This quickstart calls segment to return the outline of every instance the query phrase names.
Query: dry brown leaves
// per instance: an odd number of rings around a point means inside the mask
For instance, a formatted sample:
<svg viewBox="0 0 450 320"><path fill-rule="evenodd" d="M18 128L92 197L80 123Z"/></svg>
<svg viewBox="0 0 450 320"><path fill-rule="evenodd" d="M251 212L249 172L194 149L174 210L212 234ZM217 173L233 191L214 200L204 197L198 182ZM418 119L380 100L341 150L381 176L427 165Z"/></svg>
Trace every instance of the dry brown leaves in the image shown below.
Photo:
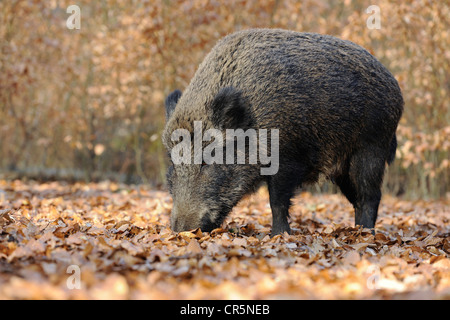
<svg viewBox="0 0 450 320"><path fill-rule="evenodd" d="M270 237L271 214L264 188L256 194L243 200L227 219L222 228L206 234L197 229L176 234L168 228L171 199L167 193L142 187L132 187L111 183L66 185L61 183L42 184L0 181L0 299L240 299L265 299L304 298L319 299L410 298L450 298L450 246L449 201L422 201L410 202L384 196L380 209L376 236L368 230L353 227L353 213L351 205L340 195L312 195L304 192L296 198L291 213L291 224L295 234ZM81 288L71 287L78 279Z"/></svg>

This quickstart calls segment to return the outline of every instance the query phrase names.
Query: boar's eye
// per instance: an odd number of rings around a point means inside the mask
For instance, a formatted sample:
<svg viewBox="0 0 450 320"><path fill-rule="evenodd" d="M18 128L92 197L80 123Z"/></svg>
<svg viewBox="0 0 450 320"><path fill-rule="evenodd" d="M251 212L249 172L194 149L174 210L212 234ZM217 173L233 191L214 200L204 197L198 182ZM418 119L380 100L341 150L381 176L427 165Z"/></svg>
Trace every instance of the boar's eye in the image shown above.
<svg viewBox="0 0 450 320"><path fill-rule="evenodd" d="M167 152L167 156L172 166L173 164L172 157L170 156L172 156L171 153L172 152Z"/></svg>

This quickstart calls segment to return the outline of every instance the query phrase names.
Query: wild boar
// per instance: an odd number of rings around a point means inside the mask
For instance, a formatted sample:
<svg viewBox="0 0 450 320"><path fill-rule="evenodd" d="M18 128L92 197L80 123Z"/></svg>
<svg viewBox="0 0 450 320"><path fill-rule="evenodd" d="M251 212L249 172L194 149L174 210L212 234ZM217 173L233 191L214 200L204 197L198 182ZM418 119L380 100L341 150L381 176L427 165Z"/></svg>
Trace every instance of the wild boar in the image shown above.
<svg viewBox="0 0 450 320"><path fill-rule="evenodd" d="M217 43L201 64L185 91L174 90L166 99L166 123L162 139L172 161L167 174L168 187L173 199L171 226L175 232L200 227L202 231L209 231L219 226L232 209L245 195L255 191L261 184L267 183L273 220L272 235L290 231L288 220L291 199L301 185L317 182L319 175L323 175L337 184L344 195L355 206L355 224L374 229L381 196L381 186L386 164L394 160L397 143L395 132L403 110L403 100L400 88L393 75L373 56L359 45L332 36L275 29L250 29L226 36ZM237 161L239 154L248 149L255 142L253 130L256 134L257 152L264 151L276 161L275 170L269 174L263 174L261 169L267 168L268 162L263 162L262 153L257 157L247 152L244 163ZM238 144L244 133L245 146L229 157L228 146ZM215 141L215 147L209 149L210 154L216 161L204 162L205 151ZM241 134L228 139L227 133L239 129ZM205 132L209 132L208 137L200 136Z"/></svg>

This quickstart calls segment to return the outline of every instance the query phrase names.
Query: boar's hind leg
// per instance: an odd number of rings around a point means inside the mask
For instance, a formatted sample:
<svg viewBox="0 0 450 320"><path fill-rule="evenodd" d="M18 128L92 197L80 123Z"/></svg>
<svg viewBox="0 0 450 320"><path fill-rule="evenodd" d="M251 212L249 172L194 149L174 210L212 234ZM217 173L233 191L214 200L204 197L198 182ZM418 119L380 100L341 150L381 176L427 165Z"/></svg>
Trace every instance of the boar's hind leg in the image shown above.
<svg viewBox="0 0 450 320"><path fill-rule="evenodd" d="M302 174L297 172L291 167L291 171L287 172L282 172L281 170L275 175L271 177L268 182L268 186L270 199L270 204L272 212L273 223L272 224L272 236L285 232L292 233L288 222L289 210L291 203L291 198L294 194L296 187L300 186Z"/></svg>
<svg viewBox="0 0 450 320"><path fill-rule="evenodd" d="M348 177L341 178L341 183L340 188L355 208L355 224L368 228L374 228L377 217L378 208L381 197L381 187L385 166L385 160L384 151L377 148L366 147L362 150L356 152L351 158L349 168Z"/></svg>

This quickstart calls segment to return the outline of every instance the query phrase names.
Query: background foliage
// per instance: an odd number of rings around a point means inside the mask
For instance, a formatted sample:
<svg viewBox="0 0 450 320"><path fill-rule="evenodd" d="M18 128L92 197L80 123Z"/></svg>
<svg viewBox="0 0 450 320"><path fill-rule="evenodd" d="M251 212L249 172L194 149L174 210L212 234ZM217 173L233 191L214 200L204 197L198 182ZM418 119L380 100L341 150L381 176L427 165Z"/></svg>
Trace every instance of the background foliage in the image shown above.
<svg viewBox="0 0 450 320"><path fill-rule="evenodd" d="M388 67L399 81L405 100L405 113L398 130L399 145L397 159L389 169L385 185L386 190L398 195L406 193L410 197L444 197L449 190L450 170L449 154L450 138L449 88L450 38L450 9L448 1L429 1L423 0L399 1L381 0L376 2L381 11L381 29L368 29L366 22L370 15L365 11L371 3L361 0L332 1L254 0L231 0L222 2L210 0L132 0L76 1L81 10L81 30L69 30L66 26L68 1L0 1L0 169L5 176L52 177L91 180L111 178L127 182L163 183L166 160L160 137L164 122L163 102L166 95L175 88L184 89L201 61L219 38L231 32L252 27L278 27L295 30L330 34L353 41L365 47Z"/></svg>

